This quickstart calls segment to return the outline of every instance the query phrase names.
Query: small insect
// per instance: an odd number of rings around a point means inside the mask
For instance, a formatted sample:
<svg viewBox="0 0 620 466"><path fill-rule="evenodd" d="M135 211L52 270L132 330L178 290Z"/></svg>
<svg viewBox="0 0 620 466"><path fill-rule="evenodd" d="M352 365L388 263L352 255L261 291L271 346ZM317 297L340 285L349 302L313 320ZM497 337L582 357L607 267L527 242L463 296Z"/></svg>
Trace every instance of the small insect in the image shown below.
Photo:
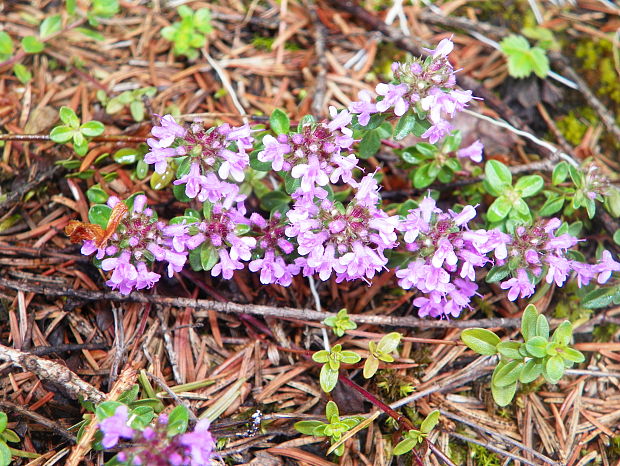
<svg viewBox="0 0 620 466"><path fill-rule="evenodd" d="M70 221L65 228L65 233L69 236L72 243L79 243L88 240L93 241L98 248L103 248L129 210L123 202L119 202L113 208L105 230L100 225L74 220Z"/></svg>

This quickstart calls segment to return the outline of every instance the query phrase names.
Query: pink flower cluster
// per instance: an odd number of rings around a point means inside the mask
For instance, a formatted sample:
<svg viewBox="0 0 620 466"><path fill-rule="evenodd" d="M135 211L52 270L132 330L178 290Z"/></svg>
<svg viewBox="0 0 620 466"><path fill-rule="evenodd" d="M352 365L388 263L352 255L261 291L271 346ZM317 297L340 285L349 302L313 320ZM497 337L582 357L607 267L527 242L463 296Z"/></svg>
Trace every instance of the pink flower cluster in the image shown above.
<svg viewBox="0 0 620 466"><path fill-rule="evenodd" d="M395 272L401 287L422 293L414 301L420 316L457 317L477 293L476 273L491 265L501 274L500 285L510 300L532 296L540 279L561 287L573 271L580 287L595 279L604 284L620 266L606 250L598 264L591 265L574 260L567 252L579 241L567 233L556 235L561 222L556 219L527 228L519 226L513 236L498 230L476 229L470 226L477 214L474 206L466 206L458 213L440 209L429 196L403 217L383 212L376 177L371 173L357 180L358 160L352 149L355 142L350 126L354 113L360 125L367 125L373 114L391 112L398 117L414 111L418 118L428 118L432 125L424 136L433 144L452 130L447 120L463 109L472 98L471 93L455 89L454 71L447 58L453 43L446 39L426 59L393 66L395 82L376 86L380 98L375 101L366 92L346 110L330 109L330 120L317 122L306 120L293 132L262 137L262 146L252 153L254 141L249 125L235 128L226 124L207 130L197 123L186 130L167 114L154 129L144 161L155 165L155 171L162 174L170 163L178 165L178 178L173 184L185 186L184 192L197 208L202 203L202 217L196 211L168 222L158 220L142 194L134 199L133 206L105 246L98 248L89 240L81 247L84 254L96 253L103 270L112 272L106 284L124 294L153 286L161 276L152 270L153 262L166 262L169 277L182 270L187 261L227 280L247 265L250 271L260 273L260 283L289 286L296 275L309 276L316 274L322 281L334 276L337 282L362 279L367 282L387 267L390 251L401 248L410 256L406 266ZM285 213L274 211L269 219L254 211L248 216L240 182L244 182L251 154L285 178L294 205ZM481 161L482 144L478 141L457 151L457 156ZM337 202L329 185L345 184L352 194L348 203ZM113 197L107 202L111 208L120 201Z"/></svg>
<svg viewBox="0 0 620 466"><path fill-rule="evenodd" d="M116 455L116 459L122 464L141 466L207 466L212 464L212 459L215 443L209 428L209 420L202 420L197 423L193 431L174 436L170 436L167 431L168 416L163 414L158 417L153 427L147 427L141 431L132 429L129 424L129 411L126 405L121 405L116 408L114 415L99 422L99 429L103 433L102 446L106 449L114 448L118 443L120 439L132 440L132 446L124 449Z"/></svg>
<svg viewBox="0 0 620 466"><path fill-rule="evenodd" d="M381 83L376 86L375 90L379 98L373 99L370 93L364 90L358 94L359 100L350 104L349 109L352 113L357 114L359 125L367 126L372 114L392 111L395 116L400 117L412 109L419 115L425 115L432 125L421 136L434 144L452 132L453 127L448 120L464 109L473 98L471 91L455 89L456 81L453 68L447 57L454 47L451 39L445 39L440 42L435 50L426 50L430 54L426 59L416 58L407 63L393 63L392 68L394 79L393 83Z"/></svg>

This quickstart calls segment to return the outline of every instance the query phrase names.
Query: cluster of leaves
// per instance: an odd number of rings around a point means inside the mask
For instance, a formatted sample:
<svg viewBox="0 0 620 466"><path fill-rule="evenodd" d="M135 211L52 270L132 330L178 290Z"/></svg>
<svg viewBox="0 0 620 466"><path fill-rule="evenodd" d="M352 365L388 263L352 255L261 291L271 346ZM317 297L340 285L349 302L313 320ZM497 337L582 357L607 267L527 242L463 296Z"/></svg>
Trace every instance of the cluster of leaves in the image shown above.
<svg viewBox="0 0 620 466"><path fill-rule="evenodd" d="M100 122L95 120L87 122L81 124L80 120L73 109L63 106L59 112L60 119L64 124L53 128L50 133L50 139L56 143L63 144L72 141L74 151L80 156L85 156L88 150L88 145L91 139L102 134L105 129L104 125Z"/></svg>
<svg viewBox="0 0 620 466"><path fill-rule="evenodd" d="M186 5L181 5L177 11L182 20L162 29L161 33L163 38L169 41L173 42L173 51L175 55L184 55L191 60L198 58L198 50L205 45L207 36L212 30L210 10L203 8L194 11Z"/></svg>
<svg viewBox="0 0 620 466"><path fill-rule="evenodd" d="M358 416L340 418L338 407L333 401L329 401L326 406L326 413L327 423L316 420L300 421L294 424L295 429L303 434L321 437L329 437L332 445L338 443L346 433L360 424L365 418ZM337 456L341 456L344 452L344 443L342 443L333 451Z"/></svg>
<svg viewBox="0 0 620 466"><path fill-rule="evenodd" d="M485 179L483 183L485 190L496 198L487 211L487 219L492 227L499 227L505 225L509 231L513 230L515 225L522 224L529 224L533 221L529 205L524 199L535 195L541 191L544 185L544 179L538 175L521 176L513 186L512 175L507 166L497 160L489 160L485 166Z"/></svg>
<svg viewBox="0 0 620 466"><path fill-rule="evenodd" d="M404 439L402 440L395 446L393 451L394 455L401 455L409 452L418 445L421 444L428 435L437 424L439 420L440 413L437 409L428 414L421 424L419 429L411 429L403 434Z"/></svg>
<svg viewBox="0 0 620 466"><path fill-rule="evenodd" d="M120 9L119 0L90 0L86 12L86 16L91 26L97 26L100 22L101 19L108 19L119 13ZM75 15L77 12L77 0L66 0L66 9L69 15Z"/></svg>
<svg viewBox="0 0 620 466"><path fill-rule="evenodd" d="M530 76L533 72L539 77L543 79L549 74L549 61L545 51L542 47L538 46L531 47L527 39L520 35L511 35L500 41L500 49L507 58L508 67L508 71L511 76L515 78L524 78Z"/></svg>
<svg viewBox="0 0 620 466"><path fill-rule="evenodd" d="M145 116L145 106L144 99L154 97L157 92L157 88L151 87L125 91L116 96L111 98L102 90L97 91L97 98L105 107L106 114L115 114L121 112L124 108L129 107L130 113L135 122L139 122L143 121Z"/></svg>
<svg viewBox="0 0 620 466"><path fill-rule="evenodd" d="M8 417L4 412L0 412L0 466L7 466L11 463L12 453L12 449L7 444L7 442L16 443L20 441L20 440L16 433L12 430L7 428L8 421Z"/></svg>
<svg viewBox="0 0 620 466"><path fill-rule="evenodd" d="M428 187L437 180L442 183L447 183L451 182L456 172L462 170L462 166L455 153L461 144L462 136L460 131L454 131L452 134L444 139L441 146L424 142L421 142L400 151L400 155L403 161L411 165L417 166L415 171L412 171L410 175L414 188L421 189Z"/></svg>
<svg viewBox="0 0 620 466"><path fill-rule="evenodd" d="M492 395L496 403L501 406L506 406L511 402L516 392L518 383L527 383L534 382L541 374L548 383L555 384L562 378L565 369L585 360L584 355L576 349L570 347L572 336L572 325L568 320L559 325L550 338L549 324L547 318L538 312L535 306L530 304L525 309L522 316L521 332L524 341L501 341L499 337L489 329L475 328L464 330L461 334L462 341L472 350L483 355L499 355L500 359L493 373L491 380Z"/></svg>

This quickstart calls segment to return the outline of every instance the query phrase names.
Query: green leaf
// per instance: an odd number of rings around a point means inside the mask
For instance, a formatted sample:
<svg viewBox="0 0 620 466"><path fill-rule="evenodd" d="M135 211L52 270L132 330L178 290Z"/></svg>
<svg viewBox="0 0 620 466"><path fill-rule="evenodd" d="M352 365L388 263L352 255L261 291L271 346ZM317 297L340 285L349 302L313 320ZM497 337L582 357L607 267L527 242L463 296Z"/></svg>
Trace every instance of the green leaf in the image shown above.
<svg viewBox="0 0 620 466"><path fill-rule="evenodd" d="M95 412L97 419L102 420L111 417L115 414L117 408L123 405L122 403L115 401L105 401L98 405Z"/></svg>
<svg viewBox="0 0 620 466"><path fill-rule="evenodd" d="M534 359L530 359L530 360L526 362L521 372L519 379L520 383L529 383L535 380L539 377L543 370L543 365L541 362Z"/></svg>
<svg viewBox="0 0 620 466"><path fill-rule="evenodd" d="M559 354L564 360L569 361L573 363L581 363L585 361L585 356L579 351L573 348L567 347L563 347L565 348L558 349Z"/></svg>
<svg viewBox="0 0 620 466"><path fill-rule="evenodd" d="M115 152L112 156L113 160L118 163L122 165L128 165L137 162L142 155L142 153L139 149L130 147L124 147Z"/></svg>
<svg viewBox="0 0 620 466"><path fill-rule="evenodd" d="M285 193L281 191L273 191L266 194L261 200L261 207L265 210L270 212L277 209L281 206L289 204L291 200L290 196Z"/></svg>
<svg viewBox="0 0 620 466"><path fill-rule="evenodd" d="M517 382L510 385L500 387L493 384L491 386L493 398L497 404L501 407L507 406L512 400L516 392L517 386Z"/></svg>
<svg viewBox="0 0 620 466"><path fill-rule="evenodd" d="M433 163L427 163L420 166L415 170L413 177L413 186L417 189L422 189L427 187L435 181L435 177L431 177L430 173Z"/></svg>
<svg viewBox="0 0 620 466"><path fill-rule="evenodd" d="M363 374L364 378L368 379L374 376L377 371L379 367L379 360L374 356L371 353L366 360L364 364L363 370Z"/></svg>
<svg viewBox="0 0 620 466"><path fill-rule="evenodd" d="M496 160L489 160L485 165L485 177L487 182L496 190L501 193L508 187L512 185L512 176L508 168L502 163Z"/></svg>
<svg viewBox="0 0 620 466"><path fill-rule="evenodd" d="M45 44L37 39L35 36L26 36L21 40L21 44L25 52L31 54L35 54L41 52L45 48Z"/></svg>
<svg viewBox="0 0 620 466"><path fill-rule="evenodd" d="M90 223L96 224L100 226L104 229L106 228L112 211L110 207L104 204L96 204L91 206L88 213L88 218Z"/></svg>
<svg viewBox="0 0 620 466"><path fill-rule="evenodd" d="M380 352L389 354L395 351L400 343L402 335L397 332L391 332L391 333L384 335L379 342L376 349Z"/></svg>
<svg viewBox="0 0 620 466"><path fill-rule="evenodd" d="M396 445L393 450L393 454L397 456L407 453L413 449L418 443L417 439L408 438L403 440Z"/></svg>
<svg viewBox="0 0 620 466"><path fill-rule="evenodd" d="M8 422L8 417L6 414L6 413L0 411L0 433L4 432L7 426Z"/></svg>
<svg viewBox="0 0 620 466"><path fill-rule="evenodd" d="M65 143L69 141L73 138L75 131L67 126L57 126L52 129L50 133L50 138L53 142L61 144Z"/></svg>
<svg viewBox="0 0 620 466"><path fill-rule="evenodd" d="M71 128L76 129L80 126L80 121L76 114L74 110L63 105L59 111L59 117L63 123Z"/></svg>
<svg viewBox="0 0 620 466"><path fill-rule="evenodd" d="M406 114L401 116L393 131L393 139L397 141L403 139L407 136L413 132L417 120L416 117L410 114Z"/></svg>
<svg viewBox="0 0 620 466"><path fill-rule="evenodd" d="M557 186L565 181L568 175L568 164L566 161L562 161L556 165L557 166L553 169L552 176L552 184Z"/></svg>
<svg viewBox="0 0 620 466"><path fill-rule="evenodd" d="M549 324L547 319L545 315L539 314L537 318L536 329L536 335L542 337L546 340L550 339L549 338Z"/></svg>
<svg viewBox="0 0 620 466"><path fill-rule="evenodd" d="M521 322L521 332L525 341L529 340L531 338L536 335L536 327L538 316L538 312L536 308L533 304L529 304L525 309L522 315Z"/></svg>
<svg viewBox="0 0 620 466"><path fill-rule="evenodd" d="M289 118L285 112L279 109L275 109L272 113L270 117L270 126L273 131L277 134L287 134L290 130L290 122Z"/></svg>
<svg viewBox="0 0 620 466"><path fill-rule="evenodd" d="M219 257L217 249L211 245L207 245L206 243L202 243L200 250L200 261L202 270L207 271L211 270L215 266L219 260Z"/></svg>
<svg viewBox="0 0 620 466"><path fill-rule="evenodd" d="M21 83L25 84L29 82L32 78L32 75L28 69L24 65L20 63L16 63L13 67L13 71L15 75Z"/></svg>
<svg viewBox="0 0 620 466"><path fill-rule="evenodd" d="M497 365L493 373L492 380L492 384L496 386L501 387L512 385L517 381L524 366L523 362L514 360L506 363L502 361Z"/></svg>
<svg viewBox="0 0 620 466"><path fill-rule="evenodd" d="M564 373L565 367L563 358L559 355L557 355L549 358L546 363L544 373L548 382L555 384L560 380Z"/></svg>
<svg viewBox="0 0 620 466"><path fill-rule="evenodd" d="M11 463L12 454L8 446L4 441L0 441L0 466L9 466Z"/></svg>
<svg viewBox="0 0 620 466"><path fill-rule="evenodd" d="M434 410L425 418L420 427L420 431L425 434L429 434L437 424L440 418L440 414L439 410Z"/></svg>
<svg viewBox="0 0 620 466"><path fill-rule="evenodd" d="M551 340L563 346L567 346L570 342L572 337L572 325L570 321L564 321L558 326L554 332Z"/></svg>
<svg viewBox="0 0 620 466"><path fill-rule="evenodd" d="M87 197L92 204L104 204L107 200L109 196L101 187L98 183L89 188L86 192Z"/></svg>
<svg viewBox="0 0 620 466"><path fill-rule="evenodd" d="M522 344L518 342L512 341L503 341L498 344L496 348L499 353L500 354L505 357L508 358L521 360L523 357L519 351Z"/></svg>
<svg viewBox="0 0 620 466"><path fill-rule="evenodd" d="M176 435L185 433L187 430L189 422L189 412L186 406L180 405L174 408L169 415L166 429L168 437L172 437Z"/></svg>
<svg viewBox="0 0 620 466"><path fill-rule="evenodd" d="M139 393L140 388L138 384L134 384L131 388L125 391L118 397L117 401L124 404L128 405L135 401Z"/></svg>
<svg viewBox="0 0 620 466"><path fill-rule="evenodd" d="M547 340L541 336L534 336L527 340L525 346L528 352L532 357L539 358L543 358L546 354Z"/></svg>
<svg viewBox="0 0 620 466"><path fill-rule="evenodd" d="M379 135L377 130L370 130L364 135L359 143L359 157L363 159L367 159L375 155L379 150L381 146L381 139Z"/></svg>
<svg viewBox="0 0 620 466"><path fill-rule="evenodd" d="M105 127L101 122L97 121L90 121L85 123L80 126L80 131L84 136L89 137L95 137L101 135L105 131Z"/></svg>
<svg viewBox="0 0 620 466"><path fill-rule="evenodd" d="M7 442L14 443L18 443L22 440L19 437L13 430L9 429L5 429L0 436Z"/></svg>
<svg viewBox="0 0 620 466"><path fill-rule="evenodd" d="M137 178L141 180L147 177L149 166L141 157L137 162L135 172ZM177 199L183 202L189 202L189 198L185 194L185 185L173 185L173 191ZM182 192L184 197L182 198L176 195L176 188Z"/></svg>
<svg viewBox="0 0 620 466"><path fill-rule="evenodd" d="M149 183L152 189L157 190L161 190L165 188L170 185L175 178L175 174L176 170L175 164L169 161L163 174L156 173L155 171L152 175Z"/></svg>
<svg viewBox="0 0 620 466"><path fill-rule="evenodd" d="M320 376L320 385L323 391L327 393L331 392L335 387L338 381L338 370L334 370L330 368L328 364L324 364L321 369Z"/></svg>
<svg viewBox="0 0 620 466"><path fill-rule="evenodd" d="M539 216L550 216L560 211L564 205L565 199L562 195L558 197L553 197L548 199L539 210Z"/></svg>
<svg viewBox="0 0 620 466"><path fill-rule="evenodd" d="M486 283L494 283L498 282L502 280L510 274L510 270L507 264L500 266L493 266L487 274L486 279Z"/></svg>
<svg viewBox="0 0 620 466"><path fill-rule="evenodd" d="M44 39L53 34L60 31L62 27L62 22L61 15L57 14L46 18L40 25L39 34L42 39Z"/></svg>
<svg viewBox="0 0 620 466"><path fill-rule="evenodd" d="M329 351L325 350L321 350L314 353L313 353L312 357L313 361L320 363L327 363L329 360L329 355L330 355Z"/></svg>
<svg viewBox="0 0 620 466"><path fill-rule="evenodd" d="M130 427L136 430L143 430L150 424L153 419L154 415L154 409L150 406L138 406L131 410L129 418L130 420Z"/></svg>
<svg viewBox="0 0 620 466"><path fill-rule="evenodd" d="M507 37L500 42L500 48L507 58L509 74L513 77L518 78L523 78L528 76L533 72L537 74L540 78L545 78L549 71L549 62L544 50L539 47L530 48L528 41L522 36L512 35Z"/></svg>
<svg viewBox="0 0 620 466"><path fill-rule="evenodd" d="M521 193L521 198L530 197L538 193L544 186L544 181L542 177L538 175L527 175L529 176L524 176L518 179L514 187Z"/></svg>
<svg viewBox="0 0 620 466"><path fill-rule="evenodd" d="M610 306L613 302L614 298L619 292L620 289L616 286L611 287L603 288L596 289L586 294L582 299L581 304L584 308L593 309L601 308Z"/></svg>
<svg viewBox="0 0 620 466"><path fill-rule="evenodd" d="M14 48L12 40L8 33L4 31L0 31L0 57L4 60L12 55Z"/></svg>
<svg viewBox="0 0 620 466"><path fill-rule="evenodd" d="M537 76L542 79L546 78L549 73L550 69L549 60L546 54L545 50L539 47L533 47L530 52L531 61L532 65L532 69Z"/></svg>
<svg viewBox="0 0 620 466"><path fill-rule="evenodd" d="M95 41L103 41L105 40L105 36L104 36L100 33L92 29L81 27L77 27L75 30L89 39L91 39Z"/></svg>
<svg viewBox="0 0 620 466"><path fill-rule="evenodd" d="M143 100L135 100L130 103L130 112L134 121L139 122L144 121L145 106Z"/></svg>
<svg viewBox="0 0 620 466"><path fill-rule="evenodd" d="M467 329L461 332L461 339L469 348L478 353L484 355L493 355L497 353L497 349L496 346L500 343L500 339L496 334L489 330L480 328L474 328L470 329Z"/></svg>
<svg viewBox="0 0 620 466"><path fill-rule="evenodd" d="M299 432L305 435L313 435L316 428L326 424L322 422L317 420L309 420L307 421L299 421L294 424L294 428Z"/></svg>
<svg viewBox="0 0 620 466"><path fill-rule="evenodd" d="M347 364L354 364L360 361L361 360L361 356L355 352L353 351L342 351L341 354L341 362Z"/></svg>
<svg viewBox="0 0 620 466"><path fill-rule="evenodd" d="M488 210L487 215L489 221L494 223L502 220L508 215L512 208L511 200L505 196L500 196L492 203Z"/></svg>
<svg viewBox="0 0 620 466"><path fill-rule="evenodd" d="M457 130L453 132L447 137L445 139L442 146L442 153L446 154L454 152L458 149L461 144L462 138L461 132Z"/></svg>

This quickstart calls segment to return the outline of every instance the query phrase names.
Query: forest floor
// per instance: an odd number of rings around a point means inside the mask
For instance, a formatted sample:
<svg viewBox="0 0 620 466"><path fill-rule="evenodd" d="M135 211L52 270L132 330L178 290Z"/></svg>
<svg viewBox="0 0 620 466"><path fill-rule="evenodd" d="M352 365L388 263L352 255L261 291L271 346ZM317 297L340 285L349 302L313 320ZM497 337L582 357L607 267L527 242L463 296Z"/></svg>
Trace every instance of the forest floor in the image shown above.
<svg viewBox="0 0 620 466"><path fill-rule="evenodd" d="M122 198L141 190L165 217L178 209L170 192L135 174L136 164L125 164L116 151L144 143L158 115L171 113L186 122L265 124L274 108L282 108L295 123L305 114L327 117L329 106L346 107L364 89L371 91L389 72L389 65L451 36L456 46L449 59L459 71L459 84L481 98L470 108L487 120L466 113L457 122L468 140L482 139L486 158L502 161L516 172L534 171L549 179L554 162L536 141L546 141L580 162L592 157L613 182L619 169L620 47L620 9L610 1L411 1L287 0L203 2L121 0L119 12L91 26L79 10L69 19L64 1L5 1L0 8L0 28L12 38L15 48L0 56L0 241L0 407L20 441L9 445L31 457L14 457L14 464L101 464L111 456L94 450L72 429L87 413L79 398L101 403L138 384L141 398L152 392L167 407L186 402L194 413L217 412L211 428L218 441L218 460L227 464L396 465L412 460L388 455L393 429L385 415L345 443L343 456L325 455L329 445L324 438L300 435L292 426L298 420L323 419L326 401L334 399L343 415L370 415L377 409L343 383L327 397L319 385L319 365L308 359L309 350L321 349L323 319L345 307L359 326L335 342L359 350L393 330L404 335L396 362L368 383L350 366L346 373L368 391L416 421L438 408L442 419L428 439L456 464L479 465L511 464L620 465L620 306L593 310L582 308L573 288L549 288L535 296L538 309L556 323L567 317L575 324L575 347L586 354L586 361L556 384L532 383L505 409L494 404L489 388L490 364L459 341L462 328L485 327L515 339L525 301L510 302L498 286L484 285L473 308L456 320L419 319L411 304L414 294L397 288L392 271L381 274L370 286L363 282L317 282L318 304L308 280L297 276L290 287L261 286L256 275L244 269L228 281L189 271L161 281L155 288L124 297L107 289L104 276L62 231L71 219L88 219L87 189L95 185ZM559 78L511 78L504 55L494 45L510 34L520 34L525 26L553 43L549 63ZM160 30L178 20L177 5L210 9L212 30L195 61L175 54ZM48 139L61 105L73 108L83 121L98 120L105 124L105 134L94 139L85 158ZM422 195L401 175L390 147L384 147L363 166L382 171L385 198ZM614 217L601 208L592 220L584 218L589 238L617 250L612 237L618 227ZM61 29L44 38L44 50L27 54L19 40L40 33L39 23L60 13ZM133 106L121 103L114 113L106 112L106 99L149 87ZM465 176L441 192L446 203L470 180ZM442 464L437 452L422 447L418 453L424 464ZM251 415L260 410L262 424L252 426ZM502 119L509 129L489 123Z"/></svg>

